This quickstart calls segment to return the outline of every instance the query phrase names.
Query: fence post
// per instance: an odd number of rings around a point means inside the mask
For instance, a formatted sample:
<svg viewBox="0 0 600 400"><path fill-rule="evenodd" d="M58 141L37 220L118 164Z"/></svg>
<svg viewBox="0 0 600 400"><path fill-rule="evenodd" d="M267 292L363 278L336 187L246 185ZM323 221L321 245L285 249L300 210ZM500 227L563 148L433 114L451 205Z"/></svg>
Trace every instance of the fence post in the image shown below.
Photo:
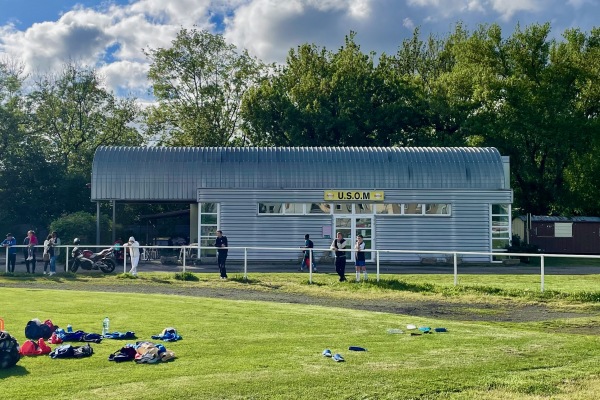
<svg viewBox="0 0 600 400"><path fill-rule="evenodd" d="M65 262L64 271L66 272L70 272L68 267L69 263L69 256L70 252L69 249L69 245L66 245L65 252L66 252L65 257Z"/></svg>
<svg viewBox="0 0 600 400"><path fill-rule="evenodd" d="M309 250L309 267L308 265L309 273L309 283L312 284L312 272L313 274L312 265L312 250ZM304 258L304 255L301 256Z"/></svg>
<svg viewBox="0 0 600 400"><path fill-rule="evenodd" d="M457 286L458 284L457 264L457 254L455 251L453 254L454 276L454 286Z"/></svg>
<svg viewBox="0 0 600 400"><path fill-rule="evenodd" d="M244 247L244 280L248 281L247 280L247 249L248 248Z"/></svg>
<svg viewBox="0 0 600 400"><path fill-rule="evenodd" d="M5 247L6 251L5 273L8 273L9 257L9 246L7 246Z"/></svg>
<svg viewBox="0 0 600 400"><path fill-rule="evenodd" d="M183 273L187 272L186 271L186 250L185 246L182 247L183 257Z"/></svg>
<svg viewBox="0 0 600 400"><path fill-rule="evenodd" d="M541 265L541 292L544 292L544 280L545 270L544 272L545 267L544 262L545 260L544 255L541 255L540 263Z"/></svg>
<svg viewBox="0 0 600 400"><path fill-rule="evenodd" d="M126 267L127 255L128 247L124 246L123 247L124 262L123 266L124 268L123 273L126 273Z"/></svg>
<svg viewBox="0 0 600 400"><path fill-rule="evenodd" d="M377 282L381 281L380 280L380 254L379 250L376 250L376 270Z"/></svg>

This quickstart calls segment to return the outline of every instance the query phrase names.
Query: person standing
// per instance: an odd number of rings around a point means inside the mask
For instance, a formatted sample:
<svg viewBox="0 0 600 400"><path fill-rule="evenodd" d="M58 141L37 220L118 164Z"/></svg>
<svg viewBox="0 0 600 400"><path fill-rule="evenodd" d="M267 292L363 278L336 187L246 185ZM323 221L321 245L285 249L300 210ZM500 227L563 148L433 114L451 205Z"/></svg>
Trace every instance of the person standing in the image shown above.
<svg viewBox="0 0 600 400"><path fill-rule="evenodd" d="M114 243L113 245L113 249L115 260L119 263L123 264L124 257L124 253L122 248L123 244L123 240L119 237Z"/></svg>
<svg viewBox="0 0 600 400"><path fill-rule="evenodd" d="M311 262L311 253L313 253L310 249L314 248L314 244L310 238L309 234L305 234L305 243L303 247L304 251L303 260L301 264L300 271L303 271L304 266L306 266L308 270L309 269L308 265L311 265L310 260ZM314 262L314 253L313 255L312 260L312 268L313 272L318 272Z"/></svg>
<svg viewBox="0 0 600 400"><path fill-rule="evenodd" d="M134 276L137 276L137 267L139 262L140 256L140 247L139 242L137 242L133 236L129 238L128 242L122 246L128 250L129 250L131 264L131 268L129 272Z"/></svg>
<svg viewBox="0 0 600 400"><path fill-rule="evenodd" d="M39 243L34 231L29 229L28 233L27 256L26 261L29 261L31 268L31 273L34 274L36 266L36 259L35 248ZM29 264L27 267L29 273Z"/></svg>
<svg viewBox="0 0 600 400"><path fill-rule="evenodd" d="M346 281L345 273L346 261L346 252L343 250L346 246L346 241L343 237L342 233L338 232L337 237L331 244L331 250L335 251L335 260L336 272L338 273L340 282Z"/></svg>
<svg viewBox="0 0 600 400"><path fill-rule="evenodd" d="M7 255L8 253L8 273L14 273L16 261L17 248L16 247L16 240L11 233L8 233L5 240L1 244L3 247L8 248Z"/></svg>
<svg viewBox="0 0 600 400"><path fill-rule="evenodd" d="M215 242L215 246L218 254L217 258L220 274L220 279L227 279L226 265L226 261L228 253L228 242L227 237L223 235L221 230L217 230L217 237Z"/></svg>
<svg viewBox="0 0 600 400"><path fill-rule="evenodd" d="M46 275L48 266L50 266L50 270L48 273L49 276L54 275L55 273L52 263L52 259L54 258L54 244L52 234L49 234L44 242L43 255L44 265L44 269L43 274Z"/></svg>
<svg viewBox="0 0 600 400"><path fill-rule="evenodd" d="M356 252L355 257L356 281L359 282L360 280L360 275L361 269L364 274L364 278L365 282L367 279L366 262L366 258L364 250L365 250L365 244L363 240L363 236L358 234L357 239L355 246L355 250Z"/></svg>
<svg viewBox="0 0 600 400"><path fill-rule="evenodd" d="M27 234L23 241L23 245L27 247L23 247L23 255L25 262L27 273L30 273L30 261L28 257L29 257L29 234Z"/></svg>
<svg viewBox="0 0 600 400"><path fill-rule="evenodd" d="M59 237L58 236L56 231L52 231L52 236L54 244L54 257L51 261L51 271L55 271L56 269L56 263L60 255L61 251L60 247L61 245L61 241Z"/></svg>

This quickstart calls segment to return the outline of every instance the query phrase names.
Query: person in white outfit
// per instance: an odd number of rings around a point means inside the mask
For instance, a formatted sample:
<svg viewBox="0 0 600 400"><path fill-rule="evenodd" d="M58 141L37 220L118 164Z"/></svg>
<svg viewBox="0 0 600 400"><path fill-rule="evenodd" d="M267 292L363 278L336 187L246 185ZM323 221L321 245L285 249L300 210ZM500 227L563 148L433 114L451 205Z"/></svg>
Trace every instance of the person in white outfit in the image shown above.
<svg viewBox="0 0 600 400"><path fill-rule="evenodd" d="M125 247L130 254L131 266L131 270L129 271L132 275L137 276L137 266L139 262L140 256L140 246L133 236L129 238L128 242L122 246Z"/></svg>

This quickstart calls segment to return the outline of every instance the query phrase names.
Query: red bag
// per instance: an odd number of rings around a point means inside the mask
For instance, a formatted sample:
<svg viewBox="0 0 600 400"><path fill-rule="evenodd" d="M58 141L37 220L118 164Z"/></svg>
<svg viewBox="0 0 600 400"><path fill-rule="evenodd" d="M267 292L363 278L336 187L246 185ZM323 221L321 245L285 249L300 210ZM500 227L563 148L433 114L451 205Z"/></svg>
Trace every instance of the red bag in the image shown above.
<svg viewBox="0 0 600 400"><path fill-rule="evenodd" d="M59 344L63 343L62 339L61 338L57 336L56 332L53 332L50 338L50 343L53 344Z"/></svg>
<svg viewBox="0 0 600 400"><path fill-rule="evenodd" d="M55 330L59 327L55 325L54 325L51 320L48 319L44 321L44 324L48 326L49 327L51 332L55 332Z"/></svg>

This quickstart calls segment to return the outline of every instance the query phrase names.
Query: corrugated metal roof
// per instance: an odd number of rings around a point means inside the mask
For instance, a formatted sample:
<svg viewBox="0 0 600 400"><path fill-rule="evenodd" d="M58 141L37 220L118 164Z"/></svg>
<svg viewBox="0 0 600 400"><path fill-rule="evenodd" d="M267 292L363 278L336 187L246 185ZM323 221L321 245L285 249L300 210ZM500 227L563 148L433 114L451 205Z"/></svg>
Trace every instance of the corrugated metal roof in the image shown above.
<svg viewBox="0 0 600 400"><path fill-rule="evenodd" d="M98 147L93 161L91 197L93 201L111 199L137 201L195 201L197 188L290 189L470 189L494 190L506 189L501 155L496 148L389 148L357 147L297 147L257 148L205 147L199 148L183 147Z"/></svg>

